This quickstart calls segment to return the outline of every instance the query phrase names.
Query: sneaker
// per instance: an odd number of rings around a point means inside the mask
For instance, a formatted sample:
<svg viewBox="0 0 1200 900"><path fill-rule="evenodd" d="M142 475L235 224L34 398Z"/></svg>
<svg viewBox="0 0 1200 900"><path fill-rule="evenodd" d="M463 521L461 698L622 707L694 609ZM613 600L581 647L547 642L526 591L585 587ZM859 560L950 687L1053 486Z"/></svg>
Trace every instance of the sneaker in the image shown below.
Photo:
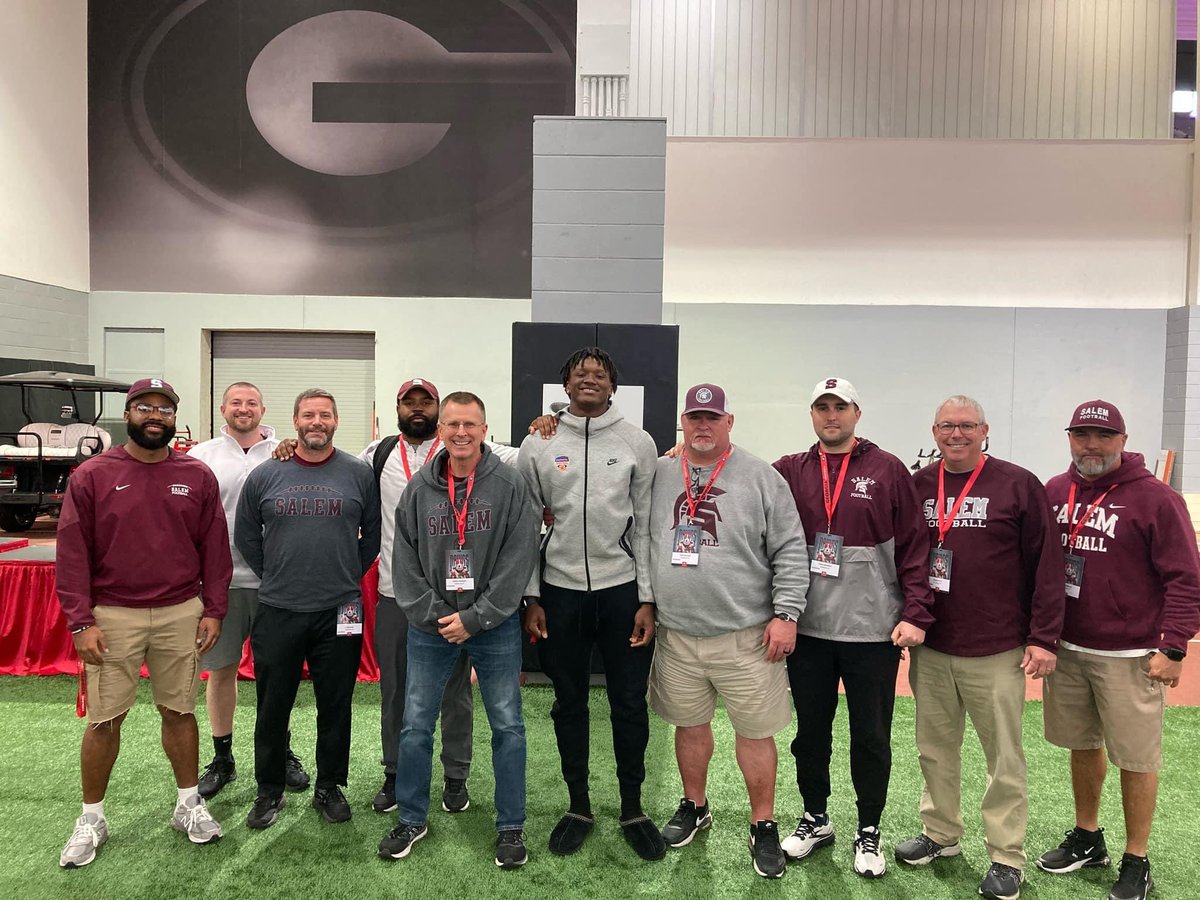
<svg viewBox="0 0 1200 900"><path fill-rule="evenodd" d="M819 848L833 845L835 841L834 832L827 814L812 815L806 811L792 834L783 840L782 848L791 860L802 860Z"/></svg>
<svg viewBox="0 0 1200 900"><path fill-rule="evenodd" d="M310 776L305 770L301 761L292 751L290 745L286 752L285 784L288 790L295 791L304 791L310 786Z"/></svg>
<svg viewBox="0 0 1200 900"><path fill-rule="evenodd" d="M960 855L961 847L958 842L948 845L941 845L922 833L911 839L896 846L895 853L897 860L912 865L925 865L940 857L950 857Z"/></svg>
<svg viewBox="0 0 1200 900"><path fill-rule="evenodd" d="M373 809L379 813L387 813L397 810L397 803L395 797L396 775L392 773L386 773L384 782L372 802Z"/></svg>
<svg viewBox="0 0 1200 900"><path fill-rule="evenodd" d="M858 830L854 844L854 871L861 876L869 878L881 877L886 871L886 863L880 848L881 836L878 827L869 826Z"/></svg>
<svg viewBox="0 0 1200 900"><path fill-rule="evenodd" d="M202 798L210 799L218 794L224 786L237 780L236 762L231 758L215 757L205 769L199 780L198 791Z"/></svg>
<svg viewBox="0 0 1200 900"><path fill-rule="evenodd" d="M786 868L787 857L781 847L777 823L772 820L760 820L750 826L748 844L755 872L764 878L781 878Z"/></svg>
<svg viewBox="0 0 1200 900"><path fill-rule="evenodd" d="M311 805L320 812L322 818L328 823L338 823L350 821L352 814L349 804L340 788L336 785L327 788L318 788L314 793Z"/></svg>
<svg viewBox="0 0 1200 900"><path fill-rule="evenodd" d="M1020 870L1010 866L993 862L977 890L981 896L990 900L1016 900L1020 895L1020 887L1024 880L1023 874Z"/></svg>
<svg viewBox="0 0 1200 900"><path fill-rule="evenodd" d="M1155 885L1150 875L1150 864L1147 858L1125 853L1121 859L1119 876L1108 896L1108 900L1145 900Z"/></svg>
<svg viewBox="0 0 1200 900"><path fill-rule="evenodd" d="M528 854L525 844L525 835L520 829L499 831L496 844L495 865L501 868L511 869L523 866L528 860Z"/></svg>
<svg viewBox="0 0 1200 900"><path fill-rule="evenodd" d="M662 831L662 837L668 846L677 848L688 845L698 832L711 827L713 819L707 803L701 807L697 807L694 801L682 797L679 807Z"/></svg>
<svg viewBox="0 0 1200 900"><path fill-rule="evenodd" d="M273 797L262 795L256 798L251 811L247 814L246 823L249 828L256 829L266 829L276 822L279 812L286 804L286 796Z"/></svg>
<svg viewBox="0 0 1200 900"><path fill-rule="evenodd" d="M217 841L224 835L219 824L213 819L206 806L204 799L197 794L180 803L175 807L171 822L172 828L185 834L193 844L205 844Z"/></svg>
<svg viewBox="0 0 1200 900"><path fill-rule="evenodd" d="M1107 850L1102 828L1093 833L1076 827L1066 833L1065 839L1058 847L1043 854L1037 859L1036 864L1039 869L1052 874L1063 874L1073 872L1085 867L1108 866L1111 861Z"/></svg>
<svg viewBox="0 0 1200 900"><path fill-rule="evenodd" d="M464 811L469 808L470 800L465 779L459 779L446 777L444 781L444 786L442 798L442 809L449 813L456 813Z"/></svg>
<svg viewBox="0 0 1200 900"><path fill-rule="evenodd" d="M90 864L95 858L97 849L106 842L108 835L107 823L104 818L93 813L85 813L77 819L73 833L60 854L60 866L66 868L78 868Z"/></svg>
<svg viewBox="0 0 1200 900"><path fill-rule="evenodd" d="M426 825L412 825L404 823L400 823L385 835L379 844L378 853L381 859L402 859L409 855L413 845L429 833Z"/></svg>

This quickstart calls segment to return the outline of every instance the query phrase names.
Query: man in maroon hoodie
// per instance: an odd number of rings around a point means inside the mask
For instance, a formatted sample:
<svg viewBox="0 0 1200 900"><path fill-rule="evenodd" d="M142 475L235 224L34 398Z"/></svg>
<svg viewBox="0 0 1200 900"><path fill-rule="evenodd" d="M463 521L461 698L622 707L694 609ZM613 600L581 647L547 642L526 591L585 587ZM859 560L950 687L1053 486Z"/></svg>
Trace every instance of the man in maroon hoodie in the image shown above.
<svg viewBox="0 0 1200 900"><path fill-rule="evenodd" d="M934 543L929 560L930 585L934 588L933 624L927 628L924 645L913 649L909 679L916 702L916 736L925 788L921 803L922 833L896 847L897 860L922 866L937 858L959 854L963 825L960 808L961 750L966 714L970 715L987 760L988 784L980 806L991 865L978 891L990 900L1016 900L1022 884L1029 799L1021 732L1026 675L1041 679L1053 671L1064 606L1063 565L1056 529L1043 486L1032 473L982 452L989 431L982 406L969 397L953 396L938 406L932 432L942 460L923 469L914 477Z"/></svg>
<svg viewBox="0 0 1200 900"><path fill-rule="evenodd" d="M1152 888L1147 846L1156 801L1165 688L1178 685L1189 640L1200 627L1200 564L1193 527L1183 498L1148 472L1141 454L1124 452L1127 437L1122 415L1112 403L1093 399L1078 406L1067 429L1073 465L1049 482L1046 489L1057 517L1065 558L1067 601L1057 671L1046 683L1044 712L1046 739L1070 750L1076 824L1060 846L1037 859L1039 869L1062 874L1086 867L1107 865L1110 861L1098 815L1108 757L1120 770L1127 843L1110 900L1142 900Z"/></svg>

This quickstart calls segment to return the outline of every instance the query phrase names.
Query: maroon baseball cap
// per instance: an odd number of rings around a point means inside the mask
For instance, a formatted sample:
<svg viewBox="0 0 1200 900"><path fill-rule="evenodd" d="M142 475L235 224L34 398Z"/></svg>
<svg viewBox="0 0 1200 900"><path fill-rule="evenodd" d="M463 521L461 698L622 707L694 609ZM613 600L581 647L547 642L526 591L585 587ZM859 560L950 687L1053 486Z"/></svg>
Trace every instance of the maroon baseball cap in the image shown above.
<svg viewBox="0 0 1200 900"><path fill-rule="evenodd" d="M127 393L126 406L135 399L144 395L156 393L166 396L178 407L179 397L170 384L164 380L156 378L145 378L134 382Z"/></svg>
<svg viewBox="0 0 1200 900"><path fill-rule="evenodd" d="M1100 399L1085 401L1077 407L1066 430L1091 427L1115 432L1121 434L1126 433L1124 419L1118 408L1110 402Z"/></svg>
<svg viewBox="0 0 1200 900"><path fill-rule="evenodd" d="M427 380L419 378L414 378L402 384L397 394L397 403L401 400L414 388L421 388L428 392L435 402L440 402L440 396L438 390L434 384Z"/></svg>
<svg viewBox="0 0 1200 900"><path fill-rule="evenodd" d="M701 411L708 411L723 415L729 414L726 408L726 396L724 390L715 384L703 383L694 386L686 392L683 415Z"/></svg>

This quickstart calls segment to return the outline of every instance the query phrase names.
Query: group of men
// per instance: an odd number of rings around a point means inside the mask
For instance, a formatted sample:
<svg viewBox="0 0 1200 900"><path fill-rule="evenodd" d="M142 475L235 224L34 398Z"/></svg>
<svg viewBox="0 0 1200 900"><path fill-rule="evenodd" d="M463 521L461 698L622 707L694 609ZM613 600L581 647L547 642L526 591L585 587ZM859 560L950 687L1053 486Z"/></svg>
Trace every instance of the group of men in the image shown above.
<svg viewBox="0 0 1200 900"><path fill-rule="evenodd" d="M89 724L83 742L83 811L60 862L86 866L108 834L102 797L143 657L149 667L180 794L172 824L200 844L221 836L203 801L237 776L232 754L233 677L247 631L254 651L258 708L254 739L258 795L246 824L261 828L274 823L289 789L309 783L289 743L288 720L306 660L318 706L315 806L329 822L348 820L349 707L362 639L358 580L379 553L375 646L380 668L383 783L372 805L399 815L378 848L382 858L403 859L427 833L434 729L442 715L443 810L466 810L472 737L471 670L473 666L493 733L498 867L524 865L526 748L519 685L523 628L556 692L552 714L566 793L565 809L547 844L555 855L577 853L596 825L590 796L588 690L593 648L604 660L623 837L641 859L657 860L714 823L706 791L718 697L730 719L751 809L747 841L755 871L768 878L832 842L830 760L839 681L845 688L857 813L853 870L868 878L886 873L880 825L890 779L892 714L898 663L909 652L923 790L920 834L895 846L895 859L916 866L961 852L960 754L968 714L983 745L988 778L981 809L990 863L978 892L995 900L1018 897L1024 877L1028 793L1020 727L1026 677L1045 678L1045 736L1069 750L1077 820L1061 845L1038 858L1038 868L1058 874L1110 863L1097 815L1107 756L1120 769L1127 842L1112 900L1144 897L1152 885L1146 852L1157 787L1164 689L1178 683L1189 638L1200 628L1200 557L1183 499L1149 474L1140 455L1124 452L1125 422L1110 402L1082 403L1067 426L1072 465L1044 488L1027 470L984 453L989 427L977 401L953 395L936 409L932 432L942 458L912 477L903 462L855 433L862 411L855 387L840 377L817 382L809 406L817 443L770 466L731 441L734 418L719 385L698 384L685 394L680 448L660 458L650 437L619 413L617 364L600 348L582 348L561 369L568 405L515 449L488 444L484 401L464 391L444 397L425 379L407 381L396 398L400 435L371 444L357 460L332 448L337 405L323 390L302 393L293 410L298 442L276 449L253 385L231 385L223 400L224 433L187 456L168 450L178 396L161 380L138 381L126 400L129 443L83 465L73 477L59 530L59 592L85 666ZM673 727L683 798L661 830L642 807L650 706ZM793 833L781 836L775 814L776 735L792 724L798 720L792 747L803 812ZM197 731L193 711L200 652L211 673L208 700L215 755L197 789Z"/></svg>

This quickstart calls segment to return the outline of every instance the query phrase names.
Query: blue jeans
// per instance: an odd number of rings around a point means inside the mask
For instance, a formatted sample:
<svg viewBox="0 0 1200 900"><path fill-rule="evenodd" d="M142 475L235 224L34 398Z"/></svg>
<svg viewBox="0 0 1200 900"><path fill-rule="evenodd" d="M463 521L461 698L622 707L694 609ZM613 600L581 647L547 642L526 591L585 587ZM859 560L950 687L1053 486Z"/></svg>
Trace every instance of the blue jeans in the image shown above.
<svg viewBox="0 0 1200 900"><path fill-rule="evenodd" d="M407 693L397 761L396 797L401 824L423 825L428 819L434 729L441 707L444 690L461 651L465 647L476 672L491 730L497 831L523 828L525 820L526 776L526 741L519 682L521 658L519 614L515 614L494 629L481 631L459 646L413 627L408 631Z"/></svg>

